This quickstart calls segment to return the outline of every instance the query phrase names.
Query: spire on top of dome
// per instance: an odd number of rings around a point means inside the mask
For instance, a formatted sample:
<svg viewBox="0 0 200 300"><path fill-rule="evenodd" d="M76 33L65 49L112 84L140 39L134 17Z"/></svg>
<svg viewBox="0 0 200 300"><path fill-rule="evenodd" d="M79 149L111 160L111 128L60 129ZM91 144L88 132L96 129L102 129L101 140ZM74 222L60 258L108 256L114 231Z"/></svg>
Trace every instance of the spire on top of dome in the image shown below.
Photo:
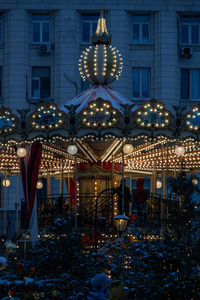
<svg viewBox="0 0 200 300"><path fill-rule="evenodd" d="M91 40L94 45L103 44L110 44L112 35L108 35L108 32L106 26L106 21L104 17L104 9L100 9L100 17L98 21L96 32L95 31L91 37Z"/></svg>
<svg viewBox="0 0 200 300"><path fill-rule="evenodd" d="M94 84L110 84L113 80L118 79L122 71L123 64L121 55L117 49L110 44L111 39L111 35L109 36L106 28L106 24L105 19L103 15L103 10L101 10L101 14L99 19L97 28L96 32L92 35L91 39L94 44L85 49L80 56L79 63L79 68L80 74L84 82L86 80Z"/></svg>

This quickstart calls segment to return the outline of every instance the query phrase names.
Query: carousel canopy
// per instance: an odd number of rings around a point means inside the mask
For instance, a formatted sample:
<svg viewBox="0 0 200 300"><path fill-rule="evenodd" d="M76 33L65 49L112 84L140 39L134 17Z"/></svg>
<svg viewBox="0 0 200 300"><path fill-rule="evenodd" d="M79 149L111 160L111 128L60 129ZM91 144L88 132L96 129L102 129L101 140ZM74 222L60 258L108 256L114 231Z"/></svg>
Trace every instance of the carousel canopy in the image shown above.
<svg viewBox="0 0 200 300"><path fill-rule="evenodd" d="M60 109L66 112L68 111L65 105L69 105L72 104L78 107L76 111L78 113L85 109L88 105L89 103L98 99L99 98L110 102L113 108L117 109L118 111L123 112L123 109L121 105L125 105L128 104L133 105L132 101L131 101L122 95L111 88L105 85L100 84L92 87L93 88L88 89L79 95L72 99L68 101L64 104L60 106ZM133 112L133 107L132 110Z"/></svg>

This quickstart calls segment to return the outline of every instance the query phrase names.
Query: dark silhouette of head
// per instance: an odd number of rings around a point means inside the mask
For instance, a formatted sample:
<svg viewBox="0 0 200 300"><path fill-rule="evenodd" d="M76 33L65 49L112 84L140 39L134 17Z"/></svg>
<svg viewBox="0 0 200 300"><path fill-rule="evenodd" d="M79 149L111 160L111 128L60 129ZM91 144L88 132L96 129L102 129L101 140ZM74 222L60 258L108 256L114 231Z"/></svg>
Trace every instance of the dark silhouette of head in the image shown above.
<svg viewBox="0 0 200 300"><path fill-rule="evenodd" d="M126 185L126 179L124 177L124 185ZM122 186L123 181L121 178L120 186L121 184Z"/></svg>

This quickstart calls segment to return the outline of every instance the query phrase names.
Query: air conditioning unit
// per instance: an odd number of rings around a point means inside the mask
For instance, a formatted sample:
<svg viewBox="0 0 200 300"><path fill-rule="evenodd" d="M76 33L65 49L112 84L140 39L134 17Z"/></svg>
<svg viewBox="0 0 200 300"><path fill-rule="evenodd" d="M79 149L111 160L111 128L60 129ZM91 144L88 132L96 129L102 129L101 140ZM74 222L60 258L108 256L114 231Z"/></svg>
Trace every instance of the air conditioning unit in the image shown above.
<svg viewBox="0 0 200 300"><path fill-rule="evenodd" d="M50 54L52 50L52 48L51 44L41 44L39 47L39 54L41 55L45 54L43 55L47 54Z"/></svg>
<svg viewBox="0 0 200 300"><path fill-rule="evenodd" d="M180 53L181 57L186 58L188 58L192 56L192 48L190 47L181 47L180 49Z"/></svg>

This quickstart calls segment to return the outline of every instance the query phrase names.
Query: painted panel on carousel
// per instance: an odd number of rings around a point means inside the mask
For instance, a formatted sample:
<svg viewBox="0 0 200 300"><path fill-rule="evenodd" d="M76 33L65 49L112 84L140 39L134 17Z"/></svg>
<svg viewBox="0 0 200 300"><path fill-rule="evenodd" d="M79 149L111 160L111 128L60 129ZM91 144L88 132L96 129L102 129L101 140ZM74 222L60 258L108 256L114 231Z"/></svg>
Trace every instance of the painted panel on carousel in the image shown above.
<svg viewBox="0 0 200 300"><path fill-rule="evenodd" d="M188 129L194 131L198 131L200 128L200 105L195 105L197 106L193 106L190 111L186 114L185 118L186 122L186 125Z"/></svg>
<svg viewBox="0 0 200 300"><path fill-rule="evenodd" d="M165 128L169 126L171 113L167 110L165 108L164 104L155 100L155 99L149 100L151 101L145 102L142 106L142 108L138 109L135 113L135 120L138 127L142 127L152 129L150 130L155 129Z"/></svg>
<svg viewBox="0 0 200 300"><path fill-rule="evenodd" d="M45 104L41 104L37 109L31 116L31 127L37 130L53 130L62 126L64 122L65 116L64 112L58 109L56 104L44 103Z"/></svg>
<svg viewBox="0 0 200 300"><path fill-rule="evenodd" d="M86 109L82 111L82 117L81 117L83 125L87 127L100 128L111 127L116 125L118 121L118 111L112 107L111 103L100 98L94 101L91 101Z"/></svg>
<svg viewBox="0 0 200 300"><path fill-rule="evenodd" d="M0 110L0 133L3 134L9 134L15 131L17 126L16 125L17 121L17 117L14 115L12 113L10 109L3 107Z"/></svg>

